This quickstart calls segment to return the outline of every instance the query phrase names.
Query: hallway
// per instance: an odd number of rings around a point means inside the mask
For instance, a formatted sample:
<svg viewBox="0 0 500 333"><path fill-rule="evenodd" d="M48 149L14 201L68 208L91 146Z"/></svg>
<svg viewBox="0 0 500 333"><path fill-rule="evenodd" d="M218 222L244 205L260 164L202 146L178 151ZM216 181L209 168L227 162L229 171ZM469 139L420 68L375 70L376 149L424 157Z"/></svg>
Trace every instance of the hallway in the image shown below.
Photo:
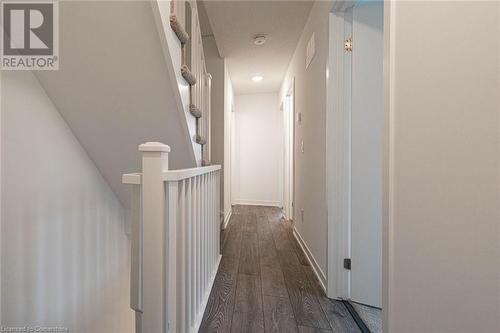
<svg viewBox="0 0 500 333"><path fill-rule="evenodd" d="M252 206L234 206L231 221L221 237L222 259L199 332L301 332L361 332L346 308L341 302L328 299L319 284L309 263L293 236L291 224L282 220L279 208Z"/></svg>

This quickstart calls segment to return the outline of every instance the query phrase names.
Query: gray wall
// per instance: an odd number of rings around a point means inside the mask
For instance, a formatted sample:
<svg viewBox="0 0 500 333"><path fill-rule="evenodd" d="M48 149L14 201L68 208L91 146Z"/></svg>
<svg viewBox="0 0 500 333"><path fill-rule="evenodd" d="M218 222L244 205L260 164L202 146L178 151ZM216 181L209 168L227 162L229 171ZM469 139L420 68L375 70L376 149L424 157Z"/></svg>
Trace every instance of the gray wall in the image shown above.
<svg viewBox="0 0 500 333"><path fill-rule="evenodd" d="M391 111L390 174L393 190L389 207L388 246L386 260L389 265L389 332L500 332L500 163L500 97L500 5L499 1L485 2L448 2L398 1L391 4L390 34L391 38L390 61L390 107Z"/></svg>
<svg viewBox="0 0 500 333"><path fill-rule="evenodd" d="M216 45L214 36L205 36L203 39L203 46L207 70L212 76L211 114L211 160L213 164L218 164L222 165L222 174L225 170L224 165L224 81L225 77L224 72L225 60L219 56L219 52ZM224 211L224 176L222 175L220 179L221 182L220 187L220 201L221 211Z"/></svg>
<svg viewBox="0 0 500 333"><path fill-rule="evenodd" d="M2 114L2 141L1 261L1 292L2 326L18 326L35 325L68 327L71 332L134 332L133 312L129 308L129 242L124 230L124 211L119 201L98 171L32 73L27 71L2 72L1 110Z"/></svg>
<svg viewBox="0 0 500 333"><path fill-rule="evenodd" d="M325 1L316 1L313 6L303 32L291 61L281 90L281 99L285 95L293 77L295 77L295 113L302 113L302 123L295 123L295 199L294 212L296 227L309 248L323 273L326 275L327 251L326 178L326 77L325 73L328 54L328 26L329 10L333 3ZM313 32L315 33L316 53L307 71L305 67L305 58L306 46ZM300 209L304 209L304 220L301 219ZM302 139L304 143L304 154L300 149Z"/></svg>
<svg viewBox="0 0 500 333"><path fill-rule="evenodd" d="M500 332L500 194L500 123L499 119L500 101L498 96L500 89L500 4L496 2L391 2L390 25L391 49L386 49L386 55L390 55L392 70L386 73L386 79L391 79L391 97L387 102L391 109L390 155L386 161L390 162L391 197L385 197L386 212L390 215L384 230L385 236L384 262L390 271L385 277L389 315L385 331L393 332ZM282 89L282 96L293 76L296 80L296 112L302 112L302 124L296 124L296 226L321 268L326 274L327 236L325 154L326 67L328 51L328 19L331 3L318 1L314 5L288 70ZM316 41L316 54L309 68L305 69L305 46L314 30ZM305 153L300 152L300 140L304 140ZM300 208L304 208L304 222L300 218Z"/></svg>

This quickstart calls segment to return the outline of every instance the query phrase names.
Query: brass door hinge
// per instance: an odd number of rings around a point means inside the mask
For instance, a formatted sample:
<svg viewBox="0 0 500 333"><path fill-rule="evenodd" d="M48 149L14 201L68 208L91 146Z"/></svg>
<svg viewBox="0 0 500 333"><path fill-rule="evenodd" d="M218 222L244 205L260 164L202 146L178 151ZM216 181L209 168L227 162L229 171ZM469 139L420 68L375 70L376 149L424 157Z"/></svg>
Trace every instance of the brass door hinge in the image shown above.
<svg viewBox="0 0 500 333"><path fill-rule="evenodd" d="M353 47L352 38L347 38L349 39L346 39L344 43L344 47L347 52L352 52Z"/></svg>

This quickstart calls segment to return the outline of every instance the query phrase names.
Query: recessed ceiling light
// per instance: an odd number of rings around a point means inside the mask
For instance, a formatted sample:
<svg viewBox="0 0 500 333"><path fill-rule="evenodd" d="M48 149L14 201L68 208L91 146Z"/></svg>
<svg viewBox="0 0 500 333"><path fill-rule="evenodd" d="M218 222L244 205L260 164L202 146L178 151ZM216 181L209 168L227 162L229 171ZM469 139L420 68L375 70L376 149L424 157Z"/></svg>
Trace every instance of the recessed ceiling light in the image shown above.
<svg viewBox="0 0 500 333"><path fill-rule="evenodd" d="M259 82L263 80L263 76L257 75L258 76L253 76L252 79L252 81L257 82Z"/></svg>
<svg viewBox="0 0 500 333"><path fill-rule="evenodd" d="M253 41L255 45L259 46L264 44L267 40L267 36L263 34L259 34L259 35L254 36L254 41Z"/></svg>

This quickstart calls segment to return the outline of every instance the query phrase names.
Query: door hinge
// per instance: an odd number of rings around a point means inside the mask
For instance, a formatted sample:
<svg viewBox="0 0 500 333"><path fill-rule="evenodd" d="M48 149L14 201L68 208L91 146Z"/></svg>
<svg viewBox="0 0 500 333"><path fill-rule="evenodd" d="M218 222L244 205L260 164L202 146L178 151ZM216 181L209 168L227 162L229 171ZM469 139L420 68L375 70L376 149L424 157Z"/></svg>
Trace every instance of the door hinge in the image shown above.
<svg viewBox="0 0 500 333"><path fill-rule="evenodd" d="M346 39L344 43L344 47L347 52L352 52L353 46L352 37L347 39Z"/></svg>
<svg viewBox="0 0 500 333"><path fill-rule="evenodd" d="M345 258L344 261L344 268L347 270L351 270L351 259L349 258Z"/></svg>

